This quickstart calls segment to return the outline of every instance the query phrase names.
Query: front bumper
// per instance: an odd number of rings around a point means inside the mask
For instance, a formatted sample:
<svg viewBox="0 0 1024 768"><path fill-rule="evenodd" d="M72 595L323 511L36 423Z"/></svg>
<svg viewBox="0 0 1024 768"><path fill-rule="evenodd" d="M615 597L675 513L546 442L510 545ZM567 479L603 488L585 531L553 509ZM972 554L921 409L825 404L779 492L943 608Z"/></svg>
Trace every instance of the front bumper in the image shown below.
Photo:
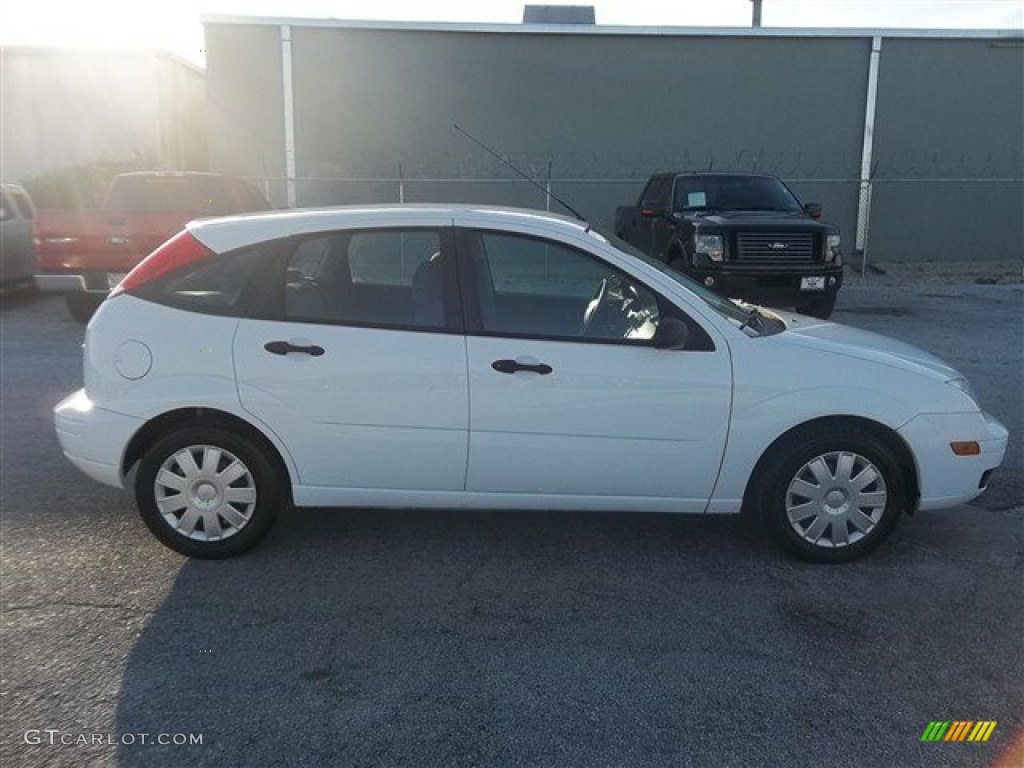
<svg viewBox="0 0 1024 768"><path fill-rule="evenodd" d="M736 266L726 263L719 267L698 266L687 270L691 277L721 295L758 304L790 306L799 306L834 294L842 287L843 271L842 266L810 265L797 269L765 266L757 268ZM823 288L816 290L806 290L801 287L804 278L821 278Z"/></svg>
<svg viewBox="0 0 1024 768"><path fill-rule="evenodd" d="M1002 464L1008 442L1008 429L986 412L951 414L924 414L917 416L898 430L910 447L917 461L920 496L919 509L923 510L950 507L965 503L979 496L985 490L990 473ZM962 456L952 453L951 442L977 441L980 451L977 455Z"/></svg>
<svg viewBox="0 0 1024 768"><path fill-rule="evenodd" d="M102 483L120 488L124 488L121 467L123 455L131 438L143 424L143 420L96 407L89 399L83 388L61 401L54 407L54 418L57 436L64 454L77 468L90 477Z"/></svg>

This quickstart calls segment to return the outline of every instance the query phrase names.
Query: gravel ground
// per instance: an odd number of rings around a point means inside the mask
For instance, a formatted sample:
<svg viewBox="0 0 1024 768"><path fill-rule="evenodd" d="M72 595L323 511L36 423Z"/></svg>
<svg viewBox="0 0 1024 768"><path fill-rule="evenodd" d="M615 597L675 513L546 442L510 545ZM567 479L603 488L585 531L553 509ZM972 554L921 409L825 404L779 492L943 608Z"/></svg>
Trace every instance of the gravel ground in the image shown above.
<svg viewBox="0 0 1024 768"><path fill-rule="evenodd" d="M844 279L845 286L906 287L928 285L962 285L966 284L993 285L1024 284L1024 260L936 262L920 262L875 264L869 263L865 270L859 257L852 257L847 260L847 269Z"/></svg>

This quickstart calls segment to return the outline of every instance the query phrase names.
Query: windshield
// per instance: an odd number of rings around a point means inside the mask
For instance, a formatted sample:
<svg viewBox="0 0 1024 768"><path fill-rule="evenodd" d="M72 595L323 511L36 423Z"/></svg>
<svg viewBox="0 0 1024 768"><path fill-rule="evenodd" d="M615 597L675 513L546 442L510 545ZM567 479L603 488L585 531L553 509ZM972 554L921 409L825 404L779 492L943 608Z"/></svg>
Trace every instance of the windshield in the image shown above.
<svg viewBox="0 0 1024 768"><path fill-rule="evenodd" d="M696 295L718 313L729 319L734 320L742 324L749 319L749 310L745 310L734 302L715 293L683 273L645 254L623 240L592 226L588 232L618 249L627 253L668 276Z"/></svg>
<svg viewBox="0 0 1024 768"><path fill-rule="evenodd" d="M233 212L233 207L218 178L209 176L155 175L130 175L117 178L112 187L105 206L107 210L115 211L156 213L161 212L179 212L209 216L223 215Z"/></svg>
<svg viewBox="0 0 1024 768"><path fill-rule="evenodd" d="M710 175L679 176L675 182L675 210L679 212L705 210L728 211L737 210L802 212L802 206L790 190L777 178L765 176Z"/></svg>

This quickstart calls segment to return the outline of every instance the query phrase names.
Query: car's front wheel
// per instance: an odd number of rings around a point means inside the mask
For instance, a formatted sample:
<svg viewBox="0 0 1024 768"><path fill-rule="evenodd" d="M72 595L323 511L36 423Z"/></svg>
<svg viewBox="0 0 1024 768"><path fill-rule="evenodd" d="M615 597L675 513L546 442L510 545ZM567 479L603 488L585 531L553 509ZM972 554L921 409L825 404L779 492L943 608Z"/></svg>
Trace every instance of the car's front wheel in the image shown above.
<svg viewBox="0 0 1024 768"><path fill-rule="evenodd" d="M894 453L882 440L870 431L843 426L830 429L822 434L798 433L775 447L776 454L762 470L760 481L760 509L768 529L779 544L790 553L808 561L830 563L852 560L874 550L890 533L898 520L905 501L904 480Z"/></svg>
<svg viewBox="0 0 1024 768"><path fill-rule="evenodd" d="M222 558L238 554L255 545L269 530L282 499L281 479L264 450L249 440L219 426L185 426L171 432L155 442L141 460L135 483L136 497L142 518L151 531L167 546L189 557L204 558Z"/></svg>

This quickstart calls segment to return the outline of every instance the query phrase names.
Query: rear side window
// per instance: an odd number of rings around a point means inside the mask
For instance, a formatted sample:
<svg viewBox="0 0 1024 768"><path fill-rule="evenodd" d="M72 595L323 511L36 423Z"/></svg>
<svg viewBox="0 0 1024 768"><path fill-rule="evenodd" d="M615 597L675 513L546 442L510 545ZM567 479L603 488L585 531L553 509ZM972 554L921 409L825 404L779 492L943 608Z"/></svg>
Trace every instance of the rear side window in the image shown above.
<svg viewBox="0 0 1024 768"><path fill-rule="evenodd" d="M284 313L287 320L416 329L440 329L445 327L450 305L439 231L410 229L329 233L303 239L296 244L287 262Z"/></svg>
<svg viewBox="0 0 1024 768"><path fill-rule="evenodd" d="M656 177L650 180L641 196L641 201L645 203L652 203L667 204L668 193L671 179L667 177Z"/></svg>
<svg viewBox="0 0 1024 768"><path fill-rule="evenodd" d="M255 249L243 249L206 259L180 272L159 280L151 287L147 286L140 293L143 297L184 309L215 314L237 315L243 308L246 298L258 290L264 257Z"/></svg>

